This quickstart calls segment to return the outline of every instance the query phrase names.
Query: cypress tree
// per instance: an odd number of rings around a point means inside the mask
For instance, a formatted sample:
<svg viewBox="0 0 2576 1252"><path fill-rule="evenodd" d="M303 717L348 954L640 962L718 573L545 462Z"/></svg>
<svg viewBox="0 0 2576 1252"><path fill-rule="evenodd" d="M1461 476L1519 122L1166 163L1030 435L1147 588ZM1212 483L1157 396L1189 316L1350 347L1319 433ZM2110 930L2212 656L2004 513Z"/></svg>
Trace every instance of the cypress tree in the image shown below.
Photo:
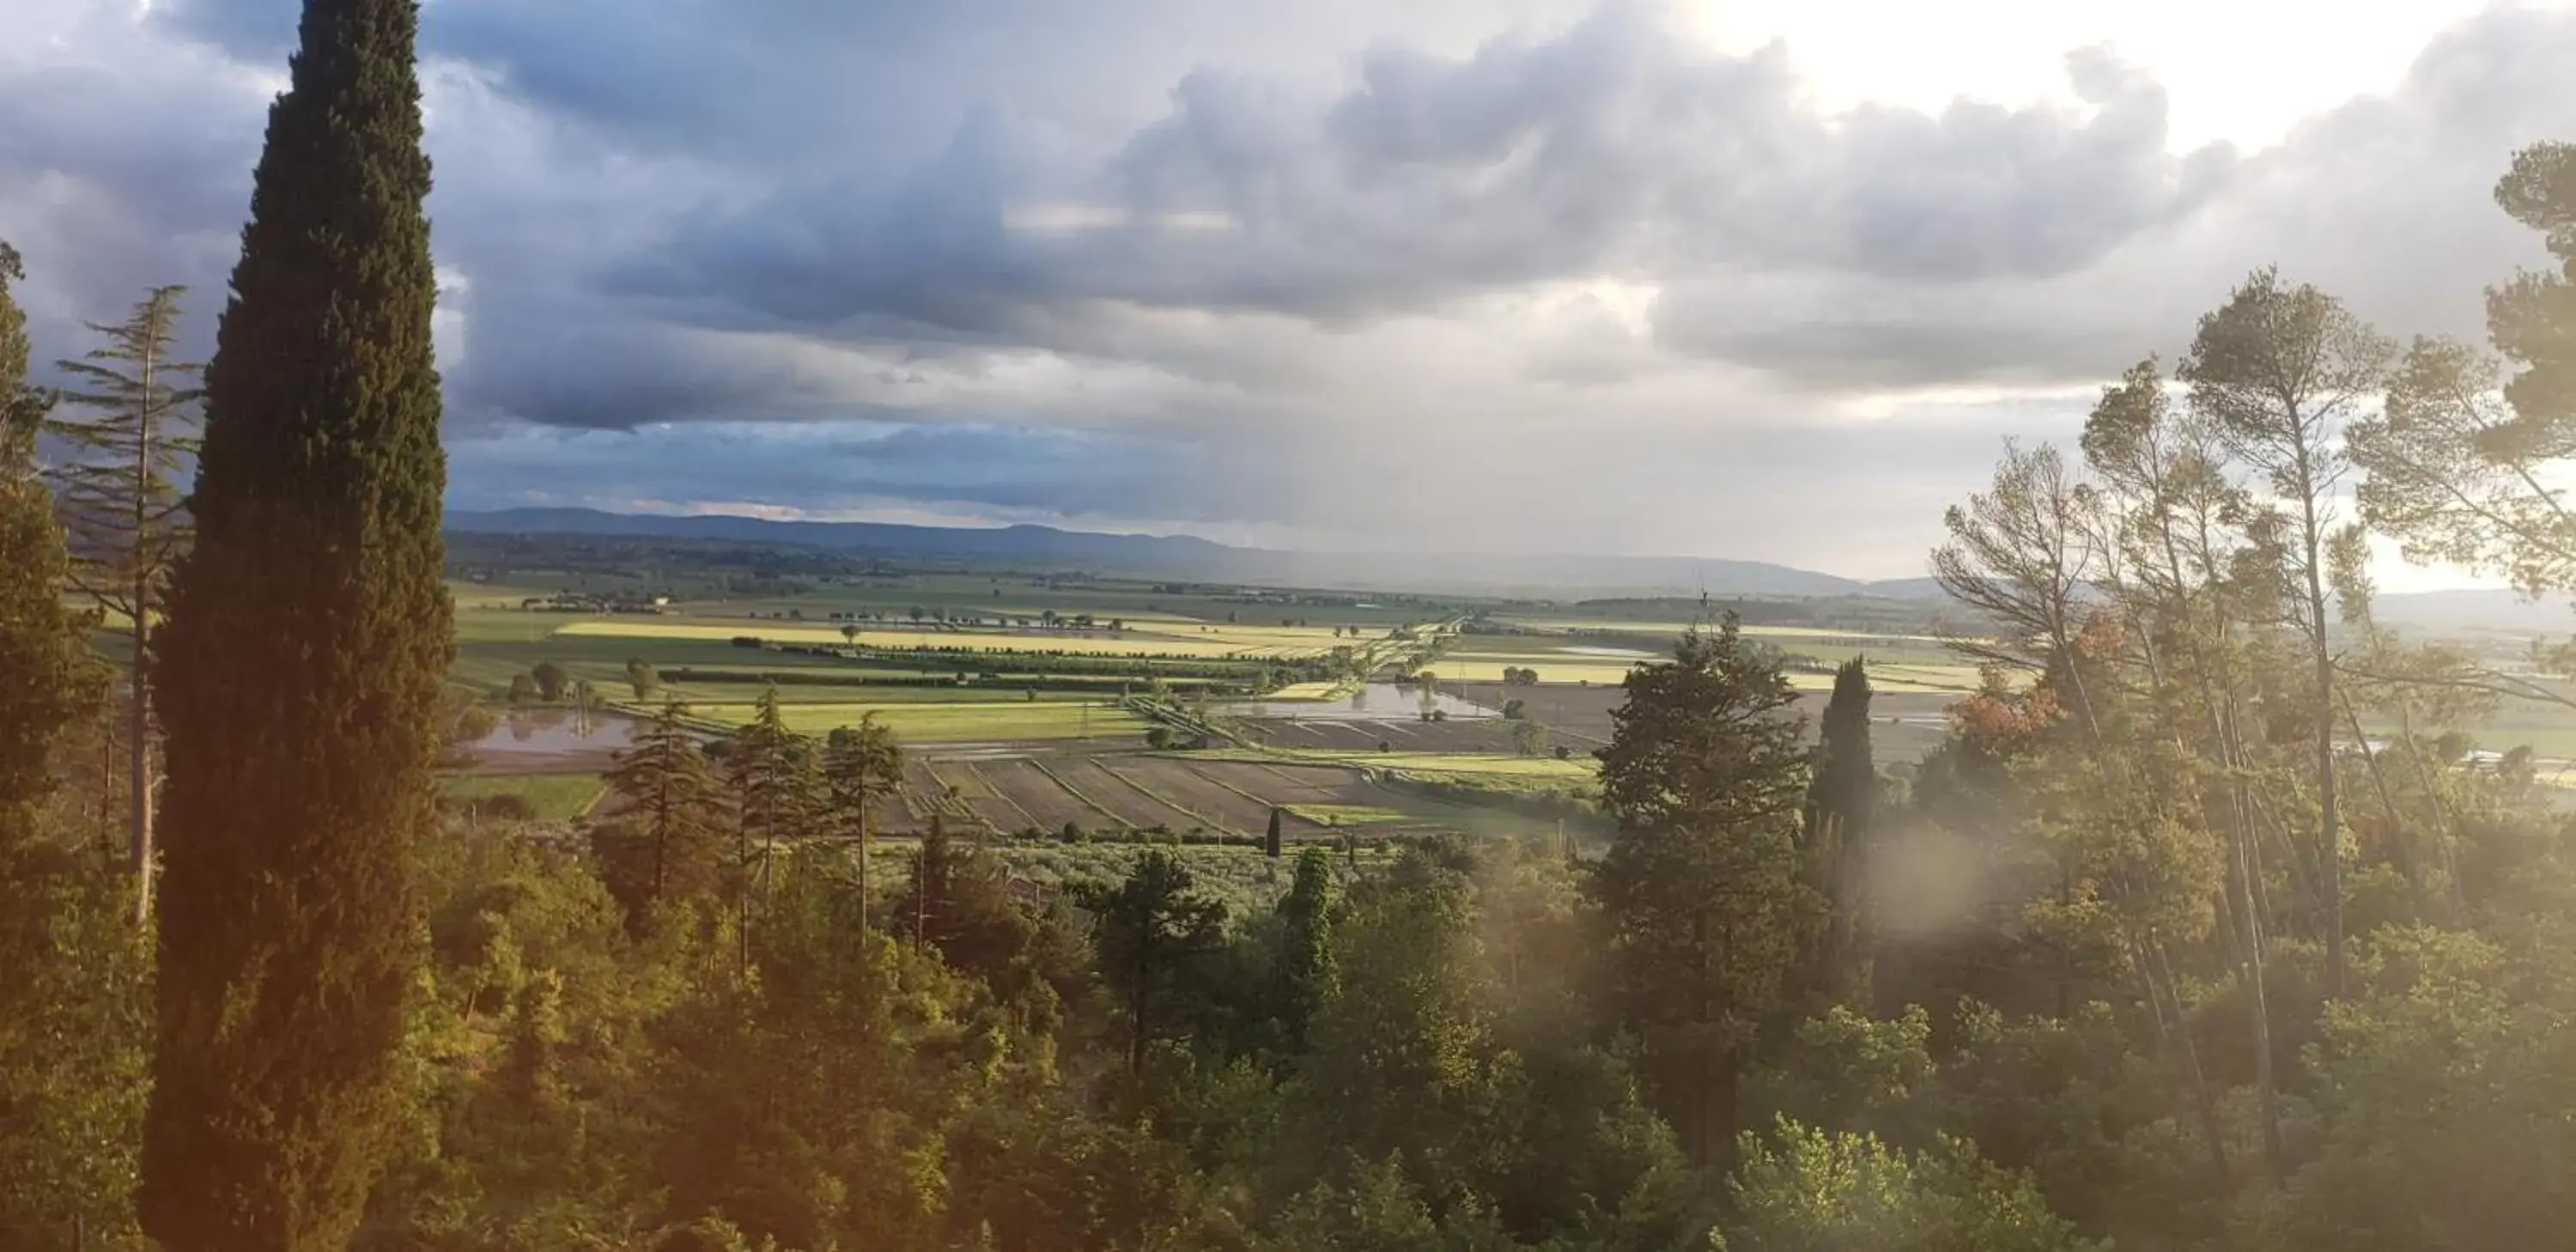
<svg viewBox="0 0 2576 1252"><path fill-rule="evenodd" d="M204 380L204 444L191 505L199 540L175 572L154 664L166 735L165 864L159 914L158 1036L140 1199L146 1230L168 1250L345 1248L404 1114L396 1064L418 960L413 846L433 825L438 688L453 651L451 604L442 586L440 403L430 337L435 287L422 202L430 186L414 57L416 0L307 0L288 91L273 104L231 295Z"/></svg>
<svg viewBox="0 0 2576 1252"><path fill-rule="evenodd" d="M1273 805L1269 810L1264 841L1265 855L1270 858L1280 858L1283 854L1283 812L1281 807Z"/></svg>
<svg viewBox="0 0 2576 1252"><path fill-rule="evenodd" d="M1820 720L1820 740L1809 792L1806 863L1810 882L1829 904L1828 920L1819 933L1813 960L1814 991L1826 1003L1842 1003L1867 1011L1871 976L1863 873L1878 783L1872 753L1869 709L1872 693L1863 657L1854 656L1838 667L1833 690Z"/></svg>

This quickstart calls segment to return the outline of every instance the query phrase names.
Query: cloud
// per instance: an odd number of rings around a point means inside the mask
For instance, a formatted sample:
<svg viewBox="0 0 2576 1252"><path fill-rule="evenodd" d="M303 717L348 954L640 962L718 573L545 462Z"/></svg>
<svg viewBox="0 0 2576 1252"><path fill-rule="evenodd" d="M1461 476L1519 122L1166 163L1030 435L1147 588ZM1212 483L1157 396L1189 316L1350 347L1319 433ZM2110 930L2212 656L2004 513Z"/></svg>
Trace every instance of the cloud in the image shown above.
<svg viewBox="0 0 2576 1252"><path fill-rule="evenodd" d="M1250 74L1202 68L1173 87L1170 107L1089 166L1068 139L1008 113L975 112L936 156L891 186L873 161L686 224L647 288L712 292L766 316L817 323L874 312L967 332L1006 329L1029 309L1107 300L1166 307L1271 312L1345 323L1511 286L1603 274L1672 276L1718 266L1810 269L1942 282L2055 275L2086 264L2139 233L2182 219L2224 187L2235 162L2224 148L2175 157L2165 151L2165 95L2149 78L2093 49L2069 57L2069 74L2091 114L1961 103L1937 117L1886 108L1831 119L1809 105L1781 47L1733 58L1690 45L1653 8L1615 4L1554 35L1497 39L1460 58L1383 45L1361 57L1347 87L1322 93ZM1013 229L1013 207L1028 200L1088 205L1090 229Z"/></svg>
<svg viewBox="0 0 2576 1252"><path fill-rule="evenodd" d="M973 6L795 0L430 0L423 22L443 359L459 502L550 498L761 501L820 511L929 506L957 516L1122 518L1367 545L1679 551L1804 560L1856 573L1915 573L1943 502L1976 484L2001 432L2064 433L2097 383L2146 351L2172 352L2245 270L2275 260L2394 331L2478 329L2479 289L2537 253L2486 196L2515 146L2576 132L2576 15L2499 9L2441 35L2390 93L2330 105L2270 148L2174 150L2167 86L2107 48L2066 53L2060 100L1827 110L1787 46L1717 52L1657 4L1576 0L1318 0L1303 6L1144 0L1115 9L1015 0ZM293 0L88 0L0 22L0 229L27 254L40 357L79 349L78 319L111 316L151 282L194 284L192 334L207 343L297 9Z"/></svg>

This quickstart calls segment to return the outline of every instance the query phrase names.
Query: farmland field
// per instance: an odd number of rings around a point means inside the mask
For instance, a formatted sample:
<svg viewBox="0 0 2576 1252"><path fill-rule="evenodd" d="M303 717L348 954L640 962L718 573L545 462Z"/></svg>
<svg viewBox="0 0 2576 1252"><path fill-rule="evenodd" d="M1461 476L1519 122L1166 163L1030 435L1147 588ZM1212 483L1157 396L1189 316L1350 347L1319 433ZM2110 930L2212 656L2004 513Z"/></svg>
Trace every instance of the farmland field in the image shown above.
<svg viewBox="0 0 2576 1252"><path fill-rule="evenodd" d="M1548 652L1526 650L1504 653L1454 652L1439 659L1431 667L1444 683L1499 683L1506 667L1534 670L1541 684L1617 687L1636 664L1661 658L1650 656L1616 658L1559 651ZM1871 665L1873 687L1890 692L1973 692L1979 679L1974 666L1959 665L1879 663L1874 658ZM1831 674L1793 670L1786 675L1793 689L1827 692L1832 687Z"/></svg>
<svg viewBox="0 0 2576 1252"><path fill-rule="evenodd" d="M735 622L688 622L639 617L576 620L554 629L551 638L720 641L749 636L773 643L843 646L896 651L1022 652L1042 655L1169 656L1209 658L1281 658L1319 653L1330 647L1325 630L1294 634L1280 630L1162 630L1023 632L992 630L923 631L863 629L847 635L837 627L758 620Z"/></svg>
<svg viewBox="0 0 2576 1252"><path fill-rule="evenodd" d="M1521 699L1530 717L1549 728L1552 742L1570 745L1580 754L1607 743L1614 727L1610 713L1626 700L1620 687L1509 686L1499 683L1443 683L1443 688L1488 707L1498 707L1504 700ZM1947 707L1960 697L1953 691L1878 691L1871 702L1873 752L1882 766L1913 761L1940 743L1947 725ZM1811 737L1823 706L1822 692L1804 691L1792 709L1807 718Z"/></svg>
<svg viewBox="0 0 2576 1252"><path fill-rule="evenodd" d="M1495 718L1428 722L1397 714L1380 720L1263 718L1244 723L1252 737L1267 745L1284 748L1371 751L1384 743L1390 750L1509 753L1514 749L1508 722Z"/></svg>
<svg viewBox="0 0 2576 1252"><path fill-rule="evenodd" d="M1140 742L1147 724L1141 718L1113 704L1093 701L986 700L930 701L782 701L782 714L789 729L801 734L822 735L834 729L854 725L871 712L906 743L1002 742L1088 738L1112 738ZM692 703L691 716L726 725L747 724L757 709L752 702Z"/></svg>
<svg viewBox="0 0 2576 1252"><path fill-rule="evenodd" d="M1272 808L1283 810L1282 836L1290 842L1337 838L1344 830L1369 835L1451 832L1487 834L1539 834L1542 826L1528 819L1393 788L1342 761L1223 753L1056 752L1021 749L949 749L931 744L907 758L903 795L879 813L876 829L886 834L918 834L938 812L954 831L1055 834L1069 825L1081 832L1157 831L1253 839L1265 831ZM1473 762L1496 764L1500 759L1414 754L1409 774L1431 779L1465 779L1457 767ZM1549 789L1548 782L1497 775L1487 780L1501 790Z"/></svg>
<svg viewBox="0 0 2576 1252"><path fill-rule="evenodd" d="M1586 641L1554 642L1545 637L1499 635L1463 636L1430 667L1445 684L1499 684L1506 668L1534 670L1540 684L1618 687L1635 664L1667 658L1671 637L1642 632L1589 637ZM1859 652L1868 654L1874 688L1895 693L1971 692L1977 688L1978 670L1916 636L1882 636L1820 631L1771 639L1786 656L1821 663L1840 662ZM1786 675L1794 689L1817 691L1831 690L1831 673L1794 668ZM1886 640L1884 649L1873 641Z"/></svg>
<svg viewBox="0 0 2576 1252"><path fill-rule="evenodd" d="M1416 690L1305 671L1294 684L1250 697L1228 665L1257 680L1261 662L1316 658L1346 647L1368 663L1402 662L1412 637L1388 633L1396 623L1447 621L1434 605L1383 609L1356 601L1270 604L1110 582L901 575L828 583L805 595L689 594L668 613L557 612L524 605L556 594L541 576L459 587L457 680L497 698L538 665L551 662L620 712L639 715L675 698L711 733L746 723L773 689L791 731L818 736L874 713L908 748L904 787L871 814L881 832L919 833L936 814L955 830L994 834L1167 831L1199 839L1258 837L1276 809L1290 842L1440 831L1493 835L1541 834L1555 819L1529 816L1527 796L1587 795L1597 787L1591 753L1605 743L1631 667L1666 655L1678 622L1594 620L1545 613L1505 620L1561 632L1446 636L1436 627L1442 720L1423 720ZM1792 656L1791 681L1812 693L1830 684L1824 665L1865 650L1874 664L1881 759L1907 759L1940 738L1941 708L1976 679L1924 636L1802 627L1753 627L1746 632ZM1175 733L1198 733L1177 711L1211 684L1221 693L1201 714L1258 748L1149 752L1149 718L1111 699L1123 690L1177 693ZM609 750L584 741L581 759L540 760L548 730L495 746L482 768L500 776L542 769L595 777ZM1513 721L1493 715L1514 699L1547 731L1542 756L1517 754ZM660 683L640 698L627 679L630 658L654 666ZM1539 686L1501 684L1505 668L1536 670ZM640 580L589 589L637 596L650 588ZM1009 658L987 674L970 656ZM543 705L508 720L545 722Z"/></svg>
<svg viewBox="0 0 2576 1252"><path fill-rule="evenodd" d="M1738 628L1745 637L1756 638L1847 641L1863 647L1905 646L1939 649L1943 642L1938 636L1916 633L1888 633L1809 626L1745 624ZM1676 637L1692 625L1682 621L1644 621L1510 616L1498 619L1512 626L1551 633L1637 635Z"/></svg>
<svg viewBox="0 0 2576 1252"><path fill-rule="evenodd" d="M1283 749L1258 752L1234 748L1187 754L1189 758L1240 761L1283 761L1309 765L1322 764L1401 772L1408 775L1475 782L1498 790L1577 791L1588 789L1598 778L1594 760L1578 755L1566 759L1475 753L1309 749Z"/></svg>

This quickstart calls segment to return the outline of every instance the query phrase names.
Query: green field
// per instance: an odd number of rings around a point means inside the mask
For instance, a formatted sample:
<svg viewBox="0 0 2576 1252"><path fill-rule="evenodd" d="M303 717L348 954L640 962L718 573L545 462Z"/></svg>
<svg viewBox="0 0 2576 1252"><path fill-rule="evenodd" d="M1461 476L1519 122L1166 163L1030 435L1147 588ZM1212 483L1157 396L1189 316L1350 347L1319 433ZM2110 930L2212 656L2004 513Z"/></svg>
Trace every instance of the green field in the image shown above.
<svg viewBox="0 0 2576 1252"><path fill-rule="evenodd" d="M1617 686L1636 664L1668 658L1670 638L1652 633L1601 635L1590 641L1557 643L1542 637L1498 635L1464 636L1431 666L1442 680L1458 682L1500 682L1506 668L1535 670L1541 683ZM1857 655L1867 655L1874 688L1883 692L1917 693L1973 692L1979 684L1978 670L1938 647L1925 647L1923 636L1882 636L1781 627L1766 641L1788 656L1833 665ZM1804 691L1830 691L1833 679L1830 673L1791 670L1787 676L1793 688ZM1615 649L1640 655L1596 655L1588 649ZM1869 640L1885 640L1885 648L1872 646Z"/></svg>
<svg viewBox="0 0 2576 1252"><path fill-rule="evenodd" d="M913 744L1071 739L1085 737L1142 739L1148 723L1134 714L1110 704L1074 701L987 701L908 702L782 701L782 713L787 726L796 733L818 735L857 723L871 711L901 739ZM755 713L756 705L747 701L690 705L691 715L723 725L744 725Z"/></svg>
<svg viewBox="0 0 2576 1252"><path fill-rule="evenodd" d="M1321 628L1311 638L1287 639L1279 629L1223 633L1215 626L1203 632L1158 631L1022 633L992 630L922 631L863 629L847 635L838 627L767 620L716 623L671 621L649 617L572 620L559 626L550 637L655 641L728 641L745 635L780 644L846 645L881 650L1020 652L1045 655L1178 656L1197 658L1284 658L1323 651Z"/></svg>
<svg viewBox="0 0 2576 1252"><path fill-rule="evenodd" d="M490 774L444 775L438 782L441 796L455 801L468 802L513 794L527 800L540 820L565 821L586 815L607 789L599 775L578 774L500 775Z"/></svg>
<svg viewBox="0 0 2576 1252"><path fill-rule="evenodd" d="M1303 819L1327 826L1356 828L1370 826L1407 825L1421 820L1416 814L1385 806L1347 804L1292 803L1283 806L1287 812Z"/></svg>
<svg viewBox="0 0 2576 1252"><path fill-rule="evenodd" d="M1744 624L1739 629L1744 636L1754 638L1851 641L1861 647L1891 645L1916 648L1939 648L1943 642L1938 636L1916 633L1891 633L1806 626ZM1675 637L1691 627L1691 623L1680 621L1636 621L1550 617L1505 617L1496 620L1531 630L1564 633L1599 633Z"/></svg>
<svg viewBox="0 0 2576 1252"><path fill-rule="evenodd" d="M1227 760L1301 764L1329 764L1394 772L1428 781L1453 781L1497 791L1534 792L1583 792L1597 783L1597 762L1581 754L1565 759L1494 754L1280 748L1248 749L1220 748L1173 754L1184 759Z"/></svg>
<svg viewBox="0 0 2576 1252"><path fill-rule="evenodd" d="M1541 683L1618 686L1638 661L1531 653L1512 654L1455 654L1441 658L1432 667L1441 680L1457 682L1501 682L1505 667L1535 670ZM1871 664L1872 685L1877 691L1915 693L1974 692L1979 680L1975 667L1963 665ZM1794 671L1786 674L1792 688L1804 691L1828 691L1834 683L1831 674Z"/></svg>

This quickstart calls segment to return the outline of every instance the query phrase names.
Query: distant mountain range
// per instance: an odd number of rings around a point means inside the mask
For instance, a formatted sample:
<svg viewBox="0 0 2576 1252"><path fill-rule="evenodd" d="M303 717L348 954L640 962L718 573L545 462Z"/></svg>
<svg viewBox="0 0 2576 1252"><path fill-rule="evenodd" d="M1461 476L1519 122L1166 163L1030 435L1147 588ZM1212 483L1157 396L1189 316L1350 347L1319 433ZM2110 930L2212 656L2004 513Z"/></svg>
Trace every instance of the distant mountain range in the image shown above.
<svg viewBox="0 0 2576 1252"><path fill-rule="evenodd" d="M1524 554L1307 552L1233 546L1195 537L1083 532L1033 525L986 528L779 520L732 515L621 514L581 508L524 508L493 511L449 511L447 529L470 533L547 533L795 545L888 558L1080 570L1117 576L1272 585L1582 598L1689 596L1805 598L1863 596L1900 600L1938 600L1942 594L1932 578L1860 580L1770 563L1706 558ZM2502 590L2459 590L2382 595L2377 611L2392 622L2446 630L2475 629L2576 633L2576 615L2565 602L2528 603Z"/></svg>
<svg viewBox="0 0 2576 1252"><path fill-rule="evenodd" d="M448 512L445 525L452 531L474 533L560 533L798 545L891 558L1070 567L1110 575L1274 585L1326 586L1360 590L1415 590L1551 596L1655 596L1688 595L1810 597L1865 595L1912 598L1938 594L1928 578L1868 582L1770 563L1703 558L1471 553L1366 553L1293 551L1232 546L1194 537L1081 532L1034 525L981 528L780 520L731 515L620 514L573 507Z"/></svg>

